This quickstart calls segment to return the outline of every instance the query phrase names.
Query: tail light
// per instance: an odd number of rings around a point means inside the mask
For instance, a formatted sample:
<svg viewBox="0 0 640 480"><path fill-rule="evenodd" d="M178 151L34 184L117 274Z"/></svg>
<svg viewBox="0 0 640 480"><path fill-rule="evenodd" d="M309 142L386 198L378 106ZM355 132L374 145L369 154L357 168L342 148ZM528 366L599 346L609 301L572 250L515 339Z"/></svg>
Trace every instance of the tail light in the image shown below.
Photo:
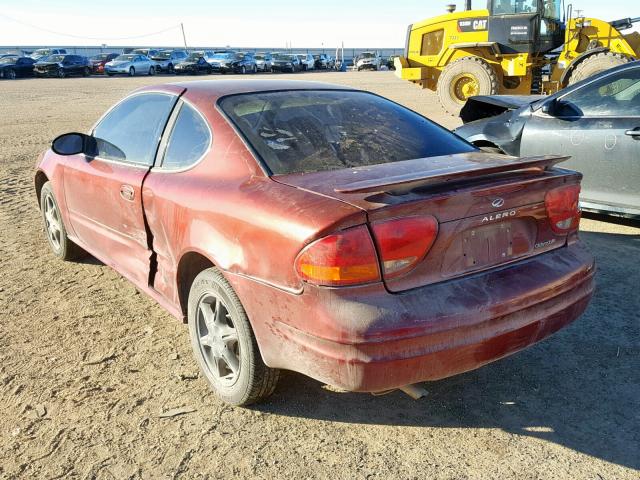
<svg viewBox="0 0 640 480"><path fill-rule="evenodd" d="M433 216L414 216L373 223L372 228L381 259L383 274L386 279L397 277L413 269L425 256L433 245L438 232L438 222Z"/></svg>
<svg viewBox="0 0 640 480"><path fill-rule="evenodd" d="M548 217L550 221L552 230L556 233L561 234L565 234L570 231L578 229L581 215L579 207L579 203L580 185L571 185L550 190L545 197L545 204Z"/></svg>
<svg viewBox="0 0 640 480"><path fill-rule="evenodd" d="M380 273L375 248L368 230L366 226L358 226L323 238L308 245L298 256L295 263L296 269L301 278L311 283L328 286L344 286L374 282L380 280Z"/></svg>

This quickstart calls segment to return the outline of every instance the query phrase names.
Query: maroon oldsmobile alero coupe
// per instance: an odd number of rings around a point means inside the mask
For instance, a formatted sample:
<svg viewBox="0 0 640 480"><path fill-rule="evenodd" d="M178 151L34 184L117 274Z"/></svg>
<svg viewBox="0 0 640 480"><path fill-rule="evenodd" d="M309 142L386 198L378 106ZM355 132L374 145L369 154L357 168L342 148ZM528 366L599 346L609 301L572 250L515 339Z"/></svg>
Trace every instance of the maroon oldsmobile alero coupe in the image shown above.
<svg viewBox="0 0 640 480"><path fill-rule="evenodd" d="M281 369L294 370L349 391L378 392L467 372L538 342L576 319L585 309L593 293L594 260L578 237L580 175L554 166L566 158L542 157L522 159L486 154L431 121L389 100L370 93L321 83L273 81L205 81L154 86L135 91L108 111L88 134L70 133L57 138L38 162L35 185L51 249L64 260L87 251L119 272L189 326L192 348L205 376L222 400L239 405L255 402L273 392Z"/></svg>

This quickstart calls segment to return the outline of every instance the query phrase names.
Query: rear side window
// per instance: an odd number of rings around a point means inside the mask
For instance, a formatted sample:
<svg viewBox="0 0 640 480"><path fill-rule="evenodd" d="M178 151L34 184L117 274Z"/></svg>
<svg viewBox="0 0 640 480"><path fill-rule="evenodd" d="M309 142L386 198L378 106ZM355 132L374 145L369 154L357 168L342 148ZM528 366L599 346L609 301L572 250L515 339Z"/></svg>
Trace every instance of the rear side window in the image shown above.
<svg viewBox="0 0 640 480"><path fill-rule="evenodd" d="M123 101L115 107L103 118L94 131L94 137L107 141L117 148L111 148L98 142L98 156L105 159L148 166L153 164L161 134L173 107L176 101L176 97L172 95L153 93L136 95Z"/></svg>
<svg viewBox="0 0 640 480"><path fill-rule="evenodd" d="M403 107L376 95L358 91L311 91L296 90L290 91L251 93L225 97L220 102L220 106L246 138L273 174L284 174L332 170L395 162L413 159L476 151L475 147L427 119Z"/></svg>
<svg viewBox="0 0 640 480"><path fill-rule="evenodd" d="M170 135L162 165L163 168L174 169L186 168L197 162L205 153L208 149L211 142L211 134L206 122L200 114L192 107L185 103L183 103L177 117Z"/></svg>

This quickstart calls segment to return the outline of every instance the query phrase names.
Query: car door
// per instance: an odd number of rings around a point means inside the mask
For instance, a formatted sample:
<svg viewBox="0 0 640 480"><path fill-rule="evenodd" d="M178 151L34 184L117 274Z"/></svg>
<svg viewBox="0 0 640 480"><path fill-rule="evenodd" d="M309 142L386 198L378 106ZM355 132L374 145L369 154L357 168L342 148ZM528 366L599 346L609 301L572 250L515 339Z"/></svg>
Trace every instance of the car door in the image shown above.
<svg viewBox="0 0 640 480"><path fill-rule="evenodd" d="M20 58L17 60L16 67L16 74L21 77L28 76L33 69L33 63L28 61L26 58Z"/></svg>
<svg viewBox="0 0 640 480"><path fill-rule="evenodd" d="M593 81L549 103L549 107L537 110L524 126L520 155L554 154L564 154L573 156L571 160L562 165L578 171L584 174L581 199L585 207L606 209L623 213L629 208L640 209L640 196L638 186L640 182L640 68L634 67L615 72Z"/></svg>
<svg viewBox="0 0 640 480"><path fill-rule="evenodd" d="M135 94L120 102L101 119L92 132L98 143L97 154L92 157L81 155L67 157L64 169L64 188L71 229L89 251L136 283L147 285L151 252L145 224L141 192L143 181L154 162L160 139L168 118L177 100L177 95L155 92Z"/></svg>
<svg viewBox="0 0 640 480"><path fill-rule="evenodd" d="M138 58L139 64L139 68L136 68L136 70L140 75L147 74L149 70L150 66L150 61L149 63L148 57L141 55Z"/></svg>
<svg viewBox="0 0 640 480"><path fill-rule="evenodd" d="M68 62L68 69L67 73L71 75L78 74L79 72L79 60L78 62L79 57L72 55L70 55L65 58L65 62Z"/></svg>

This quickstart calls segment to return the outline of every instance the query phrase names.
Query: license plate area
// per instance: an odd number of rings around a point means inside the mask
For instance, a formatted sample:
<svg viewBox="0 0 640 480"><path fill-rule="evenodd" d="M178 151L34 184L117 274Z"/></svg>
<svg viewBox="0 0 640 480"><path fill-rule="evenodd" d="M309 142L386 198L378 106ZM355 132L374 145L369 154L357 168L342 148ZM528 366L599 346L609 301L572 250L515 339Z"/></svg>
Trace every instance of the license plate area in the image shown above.
<svg viewBox="0 0 640 480"><path fill-rule="evenodd" d="M471 227L457 234L447 251L442 267L442 276L447 277L454 276L471 271L484 269L530 255L534 250L534 246L537 235L537 225L534 219L529 217L506 220L488 225Z"/></svg>
<svg viewBox="0 0 640 480"><path fill-rule="evenodd" d="M478 268L508 260L513 256L513 248L512 227L511 222L504 222L499 224L482 227L469 230L463 233L463 239L462 250L466 268Z"/></svg>

